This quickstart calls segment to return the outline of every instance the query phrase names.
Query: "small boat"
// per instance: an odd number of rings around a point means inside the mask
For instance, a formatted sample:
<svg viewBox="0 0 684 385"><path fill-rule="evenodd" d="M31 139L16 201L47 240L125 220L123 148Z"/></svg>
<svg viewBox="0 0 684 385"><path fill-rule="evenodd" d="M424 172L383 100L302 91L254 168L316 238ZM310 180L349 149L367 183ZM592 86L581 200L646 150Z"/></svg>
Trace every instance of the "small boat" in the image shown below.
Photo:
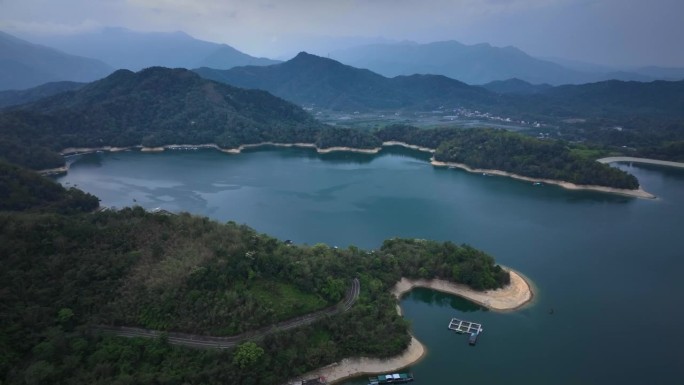
<svg viewBox="0 0 684 385"><path fill-rule="evenodd" d="M540 182L534 182L533 185L536 186L540 186L543 184Z"/></svg>
<svg viewBox="0 0 684 385"><path fill-rule="evenodd" d="M369 377L369 385L375 385L392 384L405 383L410 382L414 380L412 373L397 373L393 374L388 374L380 375L376 377Z"/></svg>
<svg viewBox="0 0 684 385"><path fill-rule="evenodd" d="M476 345L479 334L480 333L474 332L470 334L468 343L472 346Z"/></svg>

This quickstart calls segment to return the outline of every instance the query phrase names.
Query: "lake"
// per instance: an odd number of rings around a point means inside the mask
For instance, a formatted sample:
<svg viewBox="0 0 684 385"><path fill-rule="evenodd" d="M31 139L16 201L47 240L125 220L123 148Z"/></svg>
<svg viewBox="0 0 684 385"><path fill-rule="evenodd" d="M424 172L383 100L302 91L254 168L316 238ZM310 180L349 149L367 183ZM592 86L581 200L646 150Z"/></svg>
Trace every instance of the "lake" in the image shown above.
<svg viewBox="0 0 684 385"><path fill-rule="evenodd" d="M64 185L78 187L101 198L102 205L120 207L134 205L205 215L218 220L245 223L261 232L300 243L377 248L385 238L414 237L467 243L492 255L501 263L521 271L538 286L534 304L511 314L487 311L461 299L427 290L414 290L401 302L406 317L412 321L414 333L430 350L425 359L411 368L418 384L462 383L601 384L679 383L684 377L684 306L684 170L619 165L637 176L645 189L659 197L654 201L585 191L568 191L561 188L430 166L426 154L400 149L383 150L379 155L341 154L320 155L305 149L271 149L228 155L213 151L170 151L155 154L136 152L92 154L70 158L70 173L57 179ZM476 347L467 346L467 337L446 331L449 319L453 316L481 323L485 330Z"/></svg>

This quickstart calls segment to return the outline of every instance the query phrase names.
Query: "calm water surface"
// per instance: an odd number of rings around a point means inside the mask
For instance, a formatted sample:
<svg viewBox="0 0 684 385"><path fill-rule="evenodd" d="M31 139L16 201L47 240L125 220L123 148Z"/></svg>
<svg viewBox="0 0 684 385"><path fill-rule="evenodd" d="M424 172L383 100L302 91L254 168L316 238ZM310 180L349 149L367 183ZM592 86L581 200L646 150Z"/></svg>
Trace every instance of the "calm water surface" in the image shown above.
<svg viewBox="0 0 684 385"><path fill-rule="evenodd" d="M425 290L414 290L402 302L406 317L412 321L414 334L430 349L426 358L411 368L419 384L467 383L472 384L671 384L684 382L684 207L684 170L621 165L637 176L646 190L659 196L658 200L642 200L589 192L573 192L550 186L533 186L529 183L433 167L418 153L394 150L371 156L349 154L321 156L306 150L262 150L231 156L212 151L187 152L94 154L73 158L70 173L58 180L69 187L75 185L100 197L103 205L121 207L137 204L143 207L192 212L224 221L232 220L281 238L311 244L322 242L342 247L351 244L376 249L384 239L399 236L466 242L495 256L498 262L521 271L534 281L539 290L534 305L513 313L490 312L457 298ZM453 315L484 324L485 332L476 347L468 347L466 337L449 333L445 327Z"/></svg>

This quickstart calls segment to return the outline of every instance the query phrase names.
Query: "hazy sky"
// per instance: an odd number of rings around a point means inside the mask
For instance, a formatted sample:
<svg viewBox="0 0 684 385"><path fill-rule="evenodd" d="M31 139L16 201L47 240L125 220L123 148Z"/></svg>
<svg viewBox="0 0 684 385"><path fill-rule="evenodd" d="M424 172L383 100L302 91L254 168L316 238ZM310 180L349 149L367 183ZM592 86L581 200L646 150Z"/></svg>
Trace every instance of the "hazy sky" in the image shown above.
<svg viewBox="0 0 684 385"><path fill-rule="evenodd" d="M619 66L645 65L684 66L684 0L278 0L0 0L0 30L24 36L28 34L62 34L93 30L106 26L116 26L145 31L184 31L198 38L229 44L252 55L283 57L304 49L319 53L353 41L361 42L379 38L425 42L443 40L457 40L468 44L486 42L499 46L514 45L535 56L551 56ZM325 43L333 46L323 48Z"/></svg>

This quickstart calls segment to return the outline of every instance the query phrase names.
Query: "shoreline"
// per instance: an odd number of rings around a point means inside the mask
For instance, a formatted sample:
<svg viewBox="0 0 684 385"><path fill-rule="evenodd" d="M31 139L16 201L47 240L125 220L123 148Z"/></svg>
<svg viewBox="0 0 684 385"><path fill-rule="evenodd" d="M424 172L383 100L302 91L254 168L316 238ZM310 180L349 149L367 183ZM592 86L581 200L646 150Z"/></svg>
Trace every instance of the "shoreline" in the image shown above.
<svg viewBox="0 0 684 385"><path fill-rule="evenodd" d="M509 268L503 268L510 273L511 280L510 284L500 289L483 291L477 291L472 289L465 285L437 279L427 280L423 279L411 280L403 277L392 289L392 293L399 299L405 294L417 287L425 288L452 295L459 296L493 311L505 312L517 310L532 302L534 298L534 292L532 288L532 284L520 273Z"/></svg>
<svg viewBox="0 0 684 385"><path fill-rule="evenodd" d="M64 156L84 154L101 151L115 152L128 151L136 149L142 152L162 152L166 150L212 149L229 154L240 154L243 150L269 146L289 148L308 148L315 149L318 154L326 154L334 152L350 152L368 154L377 154L385 147L398 146L422 152L434 153L435 149L428 148L397 141L386 141L379 147L367 149L338 146L326 148L319 148L313 143L291 143L265 142L241 145L235 148L222 148L215 143L193 145L185 144L174 144L155 147L147 147L140 145L124 147L107 146L99 147L66 148L59 153ZM558 180L529 177L500 170L472 168L464 164L458 163L437 161L432 158L429 162L436 167L443 167L458 168L473 173L483 173L511 178L536 183L542 183L556 185L568 190L581 190L601 192L645 199L656 199L656 196L640 188L636 190L621 189L595 185L580 185L569 182ZM644 163L684 168L684 163L673 162L642 158L618 157L610 157L596 160L601 163L630 162ZM45 175L61 174L68 171L68 165L57 169L39 170L38 172Z"/></svg>
<svg viewBox="0 0 684 385"><path fill-rule="evenodd" d="M66 174L68 171L69 167L65 163L65 166L63 166L55 168L39 170L37 171L40 175L47 176L57 175Z"/></svg>
<svg viewBox="0 0 684 385"><path fill-rule="evenodd" d="M398 146L406 148L423 152L433 153L437 150L431 148L414 145L399 141L387 141L382 143L382 146L385 147L394 146Z"/></svg>
<svg viewBox="0 0 684 385"><path fill-rule="evenodd" d="M411 334L411 341L406 350L399 355L385 359L362 357L346 358L340 361L312 371L293 379L288 380L286 384L295 384L304 379L313 379L321 377L325 377L328 384L334 384L348 379L365 375L370 375L395 371L416 363L426 356L427 351L423 344Z"/></svg>
<svg viewBox="0 0 684 385"><path fill-rule="evenodd" d="M483 169L471 168L465 164L449 162L443 162L432 159L431 164L437 167L444 167L459 168L471 173L483 173L500 176L536 183L545 183L559 186L568 190L584 190L610 193L645 199L655 199L656 196L640 188L636 190L621 189L594 185L579 185L569 182L549 179L535 178L520 175L504 171L498 170Z"/></svg>
<svg viewBox="0 0 684 385"><path fill-rule="evenodd" d="M521 274L509 268L504 268L511 274L511 283L503 288L481 292L476 291L464 285L437 279L427 280L411 280L403 278L392 288L391 293L399 301L403 295L417 287L421 287L461 297L494 311L505 312L517 310L532 302L534 295L531 283ZM288 384L301 379L325 377L330 385L354 377L392 372L414 364L424 358L427 353L427 348L411 334L411 341L407 349L399 355L384 359L361 357L346 358L336 363L309 372L295 379L289 380ZM399 315L403 315L400 305L397 303L397 311Z"/></svg>
<svg viewBox="0 0 684 385"><path fill-rule="evenodd" d="M370 154L378 154L382 149L382 147L368 148L357 148L341 146L337 146L322 148L317 147L314 143L299 143L259 142L261 143L245 144L241 145L235 148L223 148L214 143L202 144L173 144L154 147L148 147L140 145L121 147L104 146L100 147L72 147L64 149L59 153L64 156L92 153L100 151L117 152L137 149L143 152L162 152L166 150L208 149L213 149L230 154L240 154L243 150L262 147L280 147L313 148L320 154L325 154L333 152L352 152Z"/></svg>
<svg viewBox="0 0 684 385"><path fill-rule="evenodd" d="M607 157L599 159L596 161L604 164L617 163L638 163L655 165L680 168L684 168L684 162L665 161L656 159L646 158L629 157L621 156L614 157Z"/></svg>

